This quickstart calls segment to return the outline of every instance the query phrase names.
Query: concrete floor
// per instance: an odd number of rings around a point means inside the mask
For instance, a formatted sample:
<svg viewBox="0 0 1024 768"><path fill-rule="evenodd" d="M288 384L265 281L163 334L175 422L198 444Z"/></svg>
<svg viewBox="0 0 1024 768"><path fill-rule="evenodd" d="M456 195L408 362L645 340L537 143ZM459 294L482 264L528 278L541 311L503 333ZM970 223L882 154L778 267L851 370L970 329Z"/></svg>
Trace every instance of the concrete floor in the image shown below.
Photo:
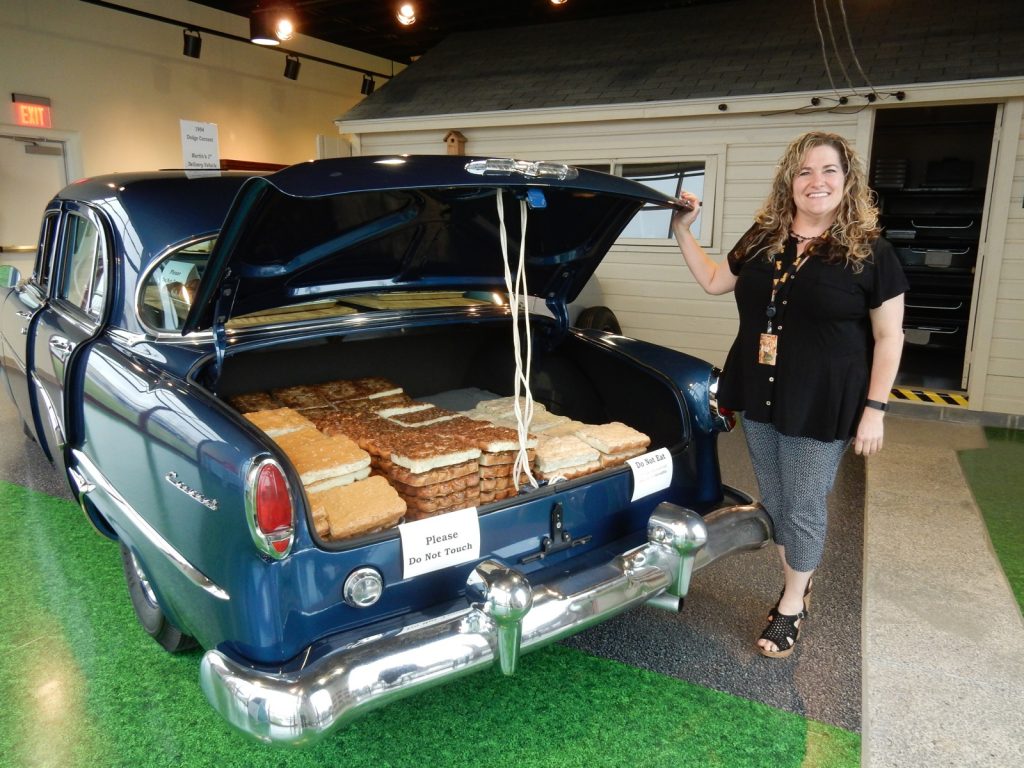
<svg viewBox="0 0 1024 768"><path fill-rule="evenodd" d="M863 764L872 768L917 766L1004 767L1024 765L1024 621L990 544L986 528L963 476L956 451L986 446L981 426L889 416L885 451L868 460L865 514L863 636ZM1021 468L1007 467L1015 475Z"/></svg>

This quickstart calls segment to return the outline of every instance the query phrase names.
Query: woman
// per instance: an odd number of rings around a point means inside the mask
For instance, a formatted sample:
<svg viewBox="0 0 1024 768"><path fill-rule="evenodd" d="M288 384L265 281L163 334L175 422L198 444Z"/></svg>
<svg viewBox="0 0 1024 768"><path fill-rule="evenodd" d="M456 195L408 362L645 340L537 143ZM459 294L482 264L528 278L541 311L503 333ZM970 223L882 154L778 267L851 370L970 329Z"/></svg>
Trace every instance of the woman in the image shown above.
<svg viewBox="0 0 1024 768"><path fill-rule="evenodd" d="M852 438L855 453L869 457L882 449L885 406L898 369L903 342L903 294L909 286L891 245L879 236L877 213L859 158L844 138L831 133L811 132L798 137L785 151L768 196L754 223L720 265L708 257L689 231L701 201L688 192L679 198L689 207L673 214L672 227L686 263L698 283L710 295L734 291L739 313L739 332L728 355L719 388L719 403L743 414L744 429L764 506L774 523L774 535L782 565L784 588L757 643L763 656L785 657L793 653L807 609L814 571L822 558L827 520L826 502L841 458Z"/></svg>

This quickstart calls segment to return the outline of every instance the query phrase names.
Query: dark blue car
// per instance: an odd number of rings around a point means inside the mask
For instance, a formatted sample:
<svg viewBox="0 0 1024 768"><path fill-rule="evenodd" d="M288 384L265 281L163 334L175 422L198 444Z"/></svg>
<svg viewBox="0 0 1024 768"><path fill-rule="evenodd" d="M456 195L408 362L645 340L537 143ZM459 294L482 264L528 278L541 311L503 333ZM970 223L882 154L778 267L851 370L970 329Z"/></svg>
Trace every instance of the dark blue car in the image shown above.
<svg viewBox="0 0 1024 768"><path fill-rule="evenodd" d="M732 425L715 404L716 370L689 356L609 332L571 327L567 309L625 225L643 206L672 204L653 190L625 179L551 163L445 157L380 157L316 161L268 175L170 172L125 174L81 180L60 192L45 210L35 267L28 277L8 268L0 298L3 387L17 405L26 430L66 479L93 526L120 546L131 599L143 628L170 651L202 646L201 684L210 702L231 724L263 741L309 743L363 712L430 685L492 665L511 675L523 652L570 635L645 600L678 611L694 569L732 552L759 547L770 539L770 526L758 504L720 481L715 436ZM529 394L548 415L585 424L619 423L650 438L641 456L517 486L509 496L377 530L334 539L316 524L308 484L280 444L238 411L239 395L368 378L392 381L411 401L438 404L452 393L486 393L487 399Z"/></svg>

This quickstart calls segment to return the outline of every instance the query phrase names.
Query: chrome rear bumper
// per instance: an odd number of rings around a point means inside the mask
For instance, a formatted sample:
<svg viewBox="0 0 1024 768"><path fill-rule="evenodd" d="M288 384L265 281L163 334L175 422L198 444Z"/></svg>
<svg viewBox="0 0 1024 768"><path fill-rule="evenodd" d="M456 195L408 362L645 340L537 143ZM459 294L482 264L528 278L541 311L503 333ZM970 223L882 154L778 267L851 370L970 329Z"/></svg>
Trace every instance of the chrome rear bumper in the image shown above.
<svg viewBox="0 0 1024 768"><path fill-rule="evenodd" d="M312 743L339 726L379 706L494 663L510 676L515 670L520 653L573 634L663 593L677 605L688 589L692 571L732 552L759 548L771 539L771 524L759 505L745 505L720 509L704 518L679 506L663 502L651 516L648 526L648 543L590 569L548 583L531 585L524 575L493 561L482 561L468 579L466 608L425 625L421 624L332 651L299 672L274 674L242 666L218 650L207 651L201 662L201 687L214 708L236 728L262 741L297 745Z"/></svg>

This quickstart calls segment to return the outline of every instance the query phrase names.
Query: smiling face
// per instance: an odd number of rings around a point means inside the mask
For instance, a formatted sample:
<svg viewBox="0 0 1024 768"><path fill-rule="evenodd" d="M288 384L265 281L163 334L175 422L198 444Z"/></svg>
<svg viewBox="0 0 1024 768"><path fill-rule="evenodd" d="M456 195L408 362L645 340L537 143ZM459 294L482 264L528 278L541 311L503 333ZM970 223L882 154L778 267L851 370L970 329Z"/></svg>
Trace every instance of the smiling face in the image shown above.
<svg viewBox="0 0 1024 768"><path fill-rule="evenodd" d="M834 221L844 192L846 178L839 152L831 145L820 145L811 148L806 152L792 182L792 193L796 212L794 227L815 227L819 230L831 225ZM817 232L806 232L796 229L803 234L817 234Z"/></svg>

